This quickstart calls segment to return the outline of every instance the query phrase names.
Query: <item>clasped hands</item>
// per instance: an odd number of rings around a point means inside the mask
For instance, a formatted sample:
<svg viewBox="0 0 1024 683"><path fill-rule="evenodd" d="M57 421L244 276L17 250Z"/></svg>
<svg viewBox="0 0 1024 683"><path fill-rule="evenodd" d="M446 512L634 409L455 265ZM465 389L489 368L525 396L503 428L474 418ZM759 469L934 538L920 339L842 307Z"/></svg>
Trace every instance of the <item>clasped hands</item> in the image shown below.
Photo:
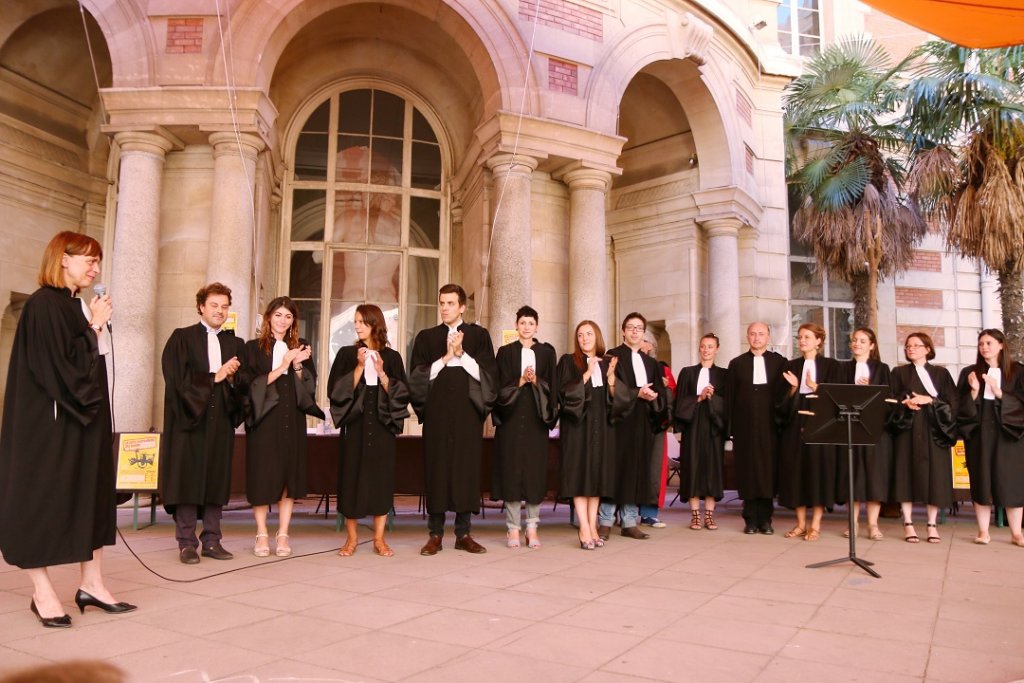
<svg viewBox="0 0 1024 683"><path fill-rule="evenodd" d="M219 383L226 379L233 377L240 367L240 362L237 357L234 356L220 366L220 368L216 371L214 378L215 383Z"/></svg>
<svg viewBox="0 0 1024 683"><path fill-rule="evenodd" d="M384 369L383 359L380 353L378 352L373 354L372 359L372 363L377 373L378 379L382 384L386 384L388 379ZM370 351L367 347L359 347L357 354L357 363L360 368L364 368Z"/></svg>
<svg viewBox="0 0 1024 683"><path fill-rule="evenodd" d="M915 411L920 410L922 406L930 404L934 401L930 395L922 395L912 392L910 396L904 399L901 403L909 409Z"/></svg>
<svg viewBox="0 0 1024 683"><path fill-rule="evenodd" d="M537 375L533 366L528 366L520 378L518 386L521 387L527 383L537 383Z"/></svg>
<svg viewBox="0 0 1024 683"><path fill-rule="evenodd" d="M464 353L463 344L464 334L461 332L450 333L447 339L447 350L446 354L443 358L443 362L446 364L454 358L460 358Z"/></svg>

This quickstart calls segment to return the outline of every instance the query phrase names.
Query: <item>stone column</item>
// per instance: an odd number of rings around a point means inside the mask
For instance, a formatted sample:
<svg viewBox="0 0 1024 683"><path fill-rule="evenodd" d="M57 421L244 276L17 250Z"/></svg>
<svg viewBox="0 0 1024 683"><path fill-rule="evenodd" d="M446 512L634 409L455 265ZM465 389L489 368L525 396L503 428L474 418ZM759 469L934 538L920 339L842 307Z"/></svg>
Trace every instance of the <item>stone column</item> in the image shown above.
<svg viewBox="0 0 1024 683"><path fill-rule="evenodd" d="M492 336L496 347L500 342L501 330L515 328L515 313L520 306L531 303L532 295L531 273L532 269L531 228L531 178L538 162L535 158L506 154L499 154L488 159L487 164L493 174L493 198L495 210L492 220L491 241L489 263L489 283L488 319Z"/></svg>
<svg viewBox="0 0 1024 683"><path fill-rule="evenodd" d="M119 179L112 254L106 255L111 267L108 289L114 303L113 328L115 375L113 406L116 430L123 432L146 432L154 426L152 397L157 369L151 364L155 347L161 193L163 168L166 154L173 146L169 140L157 134L145 132L121 132L114 136L120 148Z"/></svg>
<svg viewBox="0 0 1024 683"><path fill-rule="evenodd" d="M611 181L611 173L595 169L581 168L566 173L563 178L570 191L570 211L568 265L569 278L568 287L569 300L567 325L569 336L567 348L573 348L573 336L576 324L585 319L593 320L599 325L607 343L616 337L609 324L608 267L606 236L606 197Z"/></svg>
<svg viewBox="0 0 1024 683"><path fill-rule="evenodd" d="M237 334L244 339L253 338L252 288L253 276L255 224L255 173L257 156L264 147L264 140L254 135L229 132L217 132L210 135L210 142L214 150L214 168L211 224L207 270L207 282L220 281L232 290L232 309L238 313Z"/></svg>
<svg viewBox="0 0 1024 683"><path fill-rule="evenodd" d="M702 223L707 235L709 284L708 299L710 329L700 332L714 331L722 341L719 357L724 363L739 354L745 335L741 327L739 287L739 265L738 242L739 232L743 224L738 217L726 217L707 220Z"/></svg>

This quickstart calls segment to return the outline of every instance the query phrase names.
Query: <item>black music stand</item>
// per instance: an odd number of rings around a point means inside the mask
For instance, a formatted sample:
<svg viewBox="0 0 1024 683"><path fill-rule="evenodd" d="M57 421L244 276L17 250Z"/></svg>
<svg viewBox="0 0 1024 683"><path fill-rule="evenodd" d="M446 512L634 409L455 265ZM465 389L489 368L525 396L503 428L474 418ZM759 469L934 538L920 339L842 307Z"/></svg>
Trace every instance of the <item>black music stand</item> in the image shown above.
<svg viewBox="0 0 1024 683"><path fill-rule="evenodd" d="M813 394L808 395L811 410L803 431L803 441L808 444L847 445L848 474L849 554L845 557L807 565L807 568L818 568L850 561L877 579L882 577L871 567L872 562L856 557L853 451L853 445L875 446L886 421L888 409L886 402L890 393L889 387L883 385L819 384Z"/></svg>

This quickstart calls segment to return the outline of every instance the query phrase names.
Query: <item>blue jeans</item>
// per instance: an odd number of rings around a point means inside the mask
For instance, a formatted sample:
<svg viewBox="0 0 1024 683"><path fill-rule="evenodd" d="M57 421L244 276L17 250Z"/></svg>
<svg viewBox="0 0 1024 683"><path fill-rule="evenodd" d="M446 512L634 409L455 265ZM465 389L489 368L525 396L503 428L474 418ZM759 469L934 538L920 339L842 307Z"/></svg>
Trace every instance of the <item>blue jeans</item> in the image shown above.
<svg viewBox="0 0 1024 683"><path fill-rule="evenodd" d="M639 508L639 515L642 519L645 518L649 518L656 519L658 514L659 508L654 505L640 505Z"/></svg>
<svg viewBox="0 0 1024 683"><path fill-rule="evenodd" d="M624 504L620 506L623 529L637 526L639 507L633 504ZM615 504L611 502L604 502L602 501L599 506L598 515L598 522L599 526L612 526L614 522L615 508Z"/></svg>

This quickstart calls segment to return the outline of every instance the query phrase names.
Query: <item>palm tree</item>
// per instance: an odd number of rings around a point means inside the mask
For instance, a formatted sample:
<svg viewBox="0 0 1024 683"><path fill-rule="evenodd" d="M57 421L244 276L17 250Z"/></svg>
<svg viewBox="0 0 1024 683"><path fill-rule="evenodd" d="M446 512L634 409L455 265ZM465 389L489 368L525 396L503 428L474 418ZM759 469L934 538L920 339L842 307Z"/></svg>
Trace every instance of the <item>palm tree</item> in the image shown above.
<svg viewBox="0 0 1024 683"><path fill-rule="evenodd" d="M1021 286L1024 269L1024 46L985 50L965 48L935 40L918 48L914 76L907 89L906 119L912 142L912 163L909 181L926 215L935 217L947 228L947 246L986 265L998 275L1003 327L1011 351L1019 358L1024 350L1024 293Z"/></svg>
<svg viewBox="0 0 1024 683"><path fill-rule="evenodd" d="M787 175L794 207L793 235L811 249L819 267L833 277L850 283L853 289L855 324L877 328L877 281L906 269L912 256L914 246L926 232L926 224L913 205L902 200L901 187L905 172L898 155L907 136L898 113L902 91L895 77L902 65L892 66L885 50L869 39L859 38L831 45L808 62L805 73L789 85L784 99L787 148Z"/></svg>

